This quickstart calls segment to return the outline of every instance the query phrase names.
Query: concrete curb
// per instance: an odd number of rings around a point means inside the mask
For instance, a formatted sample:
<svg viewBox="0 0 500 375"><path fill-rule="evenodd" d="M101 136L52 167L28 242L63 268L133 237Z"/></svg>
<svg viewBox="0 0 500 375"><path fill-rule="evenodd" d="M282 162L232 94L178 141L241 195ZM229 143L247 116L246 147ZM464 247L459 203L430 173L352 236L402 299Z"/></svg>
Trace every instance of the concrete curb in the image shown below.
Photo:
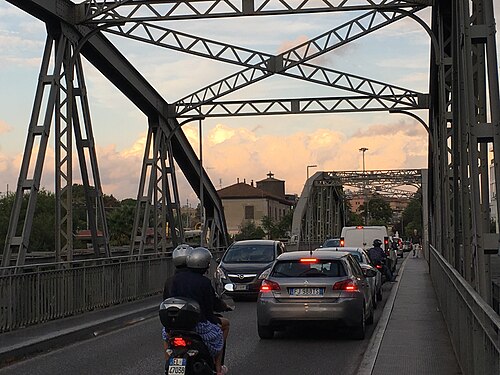
<svg viewBox="0 0 500 375"><path fill-rule="evenodd" d="M80 341L92 338L144 320L153 316L158 312L158 304L156 303L147 306L115 315L106 317L90 322L53 332L48 333L43 336L27 338L26 341L3 348L0 348L0 368L19 360L33 355L39 353L59 348Z"/></svg>
<svg viewBox="0 0 500 375"><path fill-rule="evenodd" d="M371 375L377 358L378 354L393 308L395 300L402 278L405 266L410 256L408 255L403 262L403 263L399 270L398 277L398 281L392 289L380 319L369 343L357 372L357 375Z"/></svg>

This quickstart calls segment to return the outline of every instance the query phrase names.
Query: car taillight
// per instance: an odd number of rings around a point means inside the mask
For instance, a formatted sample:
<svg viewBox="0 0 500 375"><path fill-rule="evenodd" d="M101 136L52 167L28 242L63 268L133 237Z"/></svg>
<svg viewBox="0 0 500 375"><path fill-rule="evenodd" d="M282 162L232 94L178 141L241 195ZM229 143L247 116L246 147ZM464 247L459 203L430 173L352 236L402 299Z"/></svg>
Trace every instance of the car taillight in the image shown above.
<svg viewBox="0 0 500 375"><path fill-rule="evenodd" d="M377 269L382 269L382 265L378 264L376 266Z"/></svg>
<svg viewBox="0 0 500 375"><path fill-rule="evenodd" d="M280 290L280 285L276 282L268 280L263 280L261 284L260 291L264 293L267 292L269 292L275 290Z"/></svg>
<svg viewBox="0 0 500 375"><path fill-rule="evenodd" d="M301 258L300 261L302 263L316 263L319 261L315 258Z"/></svg>
<svg viewBox="0 0 500 375"><path fill-rule="evenodd" d="M348 291L355 291L359 290L357 284L355 284L353 280L349 279L341 281L335 283L333 286L333 290Z"/></svg>
<svg viewBox="0 0 500 375"><path fill-rule="evenodd" d="M170 341L173 347L185 347L191 344L191 341L186 339L182 337L173 337Z"/></svg>
<svg viewBox="0 0 500 375"><path fill-rule="evenodd" d="M345 246L345 242L344 238L341 238L340 241L340 247L344 247Z"/></svg>

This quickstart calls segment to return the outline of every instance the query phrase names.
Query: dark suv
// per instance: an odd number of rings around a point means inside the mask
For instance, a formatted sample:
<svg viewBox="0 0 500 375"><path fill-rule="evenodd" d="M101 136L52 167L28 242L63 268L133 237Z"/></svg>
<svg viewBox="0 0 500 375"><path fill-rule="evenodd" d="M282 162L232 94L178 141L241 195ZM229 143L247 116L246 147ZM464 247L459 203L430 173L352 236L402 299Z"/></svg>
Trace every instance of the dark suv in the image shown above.
<svg viewBox="0 0 500 375"><path fill-rule="evenodd" d="M261 281L269 271L271 266L277 257L285 251L285 247L282 242L273 240L246 240L234 242L226 251L222 257L215 273L215 282L218 289L223 288L223 284L234 283L234 291L227 293L233 296L257 296L260 288Z"/></svg>

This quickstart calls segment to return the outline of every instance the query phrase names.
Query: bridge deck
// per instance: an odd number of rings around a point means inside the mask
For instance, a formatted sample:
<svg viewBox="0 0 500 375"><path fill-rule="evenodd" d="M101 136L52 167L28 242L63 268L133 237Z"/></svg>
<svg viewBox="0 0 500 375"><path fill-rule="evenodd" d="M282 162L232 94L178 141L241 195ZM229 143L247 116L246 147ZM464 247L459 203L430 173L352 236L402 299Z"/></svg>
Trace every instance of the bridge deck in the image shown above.
<svg viewBox="0 0 500 375"><path fill-rule="evenodd" d="M394 284L383 314L373 335L358 375L415 374L437 375L462 374L453 351L444 319L438 307L435 293L431 281L426 262L422 257L413 259L409 253L399 272L398 283ZM118 328L129 324L136 319L156 314L159 296L155 296L143 301L139 301L30 327L3 334L0 341L0 367L6 363L19 359L24 356L58 347Z"/></svg>

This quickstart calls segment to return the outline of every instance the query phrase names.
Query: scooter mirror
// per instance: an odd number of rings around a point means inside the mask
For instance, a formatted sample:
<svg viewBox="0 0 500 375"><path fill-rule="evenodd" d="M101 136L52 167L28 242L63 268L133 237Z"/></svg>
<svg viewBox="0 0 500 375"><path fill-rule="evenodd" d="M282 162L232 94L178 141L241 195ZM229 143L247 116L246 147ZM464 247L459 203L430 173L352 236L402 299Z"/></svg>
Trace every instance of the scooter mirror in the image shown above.
<svg viewBox="0 0 500 375"><path fill-rule="evenodd" d="M224 285L224 290L229 292L233 292L234 290L234 284L230 283Z"/></svg>

